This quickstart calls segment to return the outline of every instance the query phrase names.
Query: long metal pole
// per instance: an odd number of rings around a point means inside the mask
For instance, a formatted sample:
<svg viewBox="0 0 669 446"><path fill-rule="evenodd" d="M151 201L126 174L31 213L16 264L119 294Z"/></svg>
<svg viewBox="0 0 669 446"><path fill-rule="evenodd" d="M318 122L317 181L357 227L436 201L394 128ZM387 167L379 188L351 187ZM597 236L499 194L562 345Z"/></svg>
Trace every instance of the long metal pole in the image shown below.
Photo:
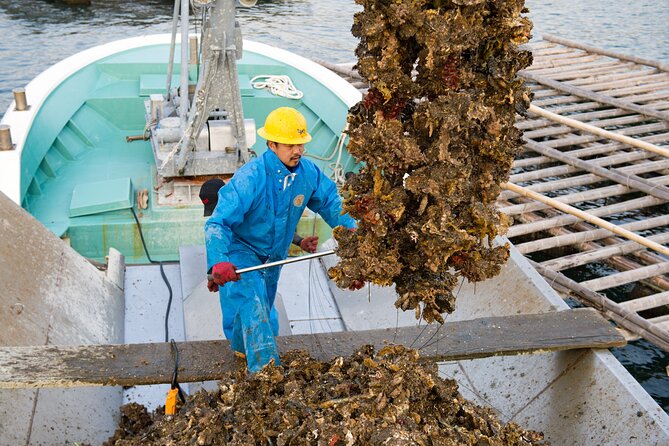
<svg viewBox="0 0 669 446"><path fill-rule="evenodd" d="M298 257L294 257L279 261L267 263L251 267L244 268L236 270L236 273L239 274L283 265L318 258L325 256L334 254L336 250L326 250L328 251L323 251Z"/></svg>
<svg viewBox="0 0 669 446"><path fill-rule="evenodd" d="M180 78L180 106L179 115L181 119L181 129L185 130L188 119L188 104L189 100L188 87L188 67L189 53L188 48L189 42L189 38L188 34L189 30L189 0L182 0L181 5L181 55Z"/></svg>
<svg viewBox="0 0 669 446"><path fill-rule="evenodd" d="M173 16L171 39L170 49L170 53L168 65L168 69L166 83L166 97L169 102L171 95L171 83L173 71L177 28L179 20L180 0L175 0Z"/></svg>
<svg viewBox="0 0 669 446"><path fill-rule="evenodd" d="M260 270L277 266L309 260L326 256L334 254L336 250L326 250L302 256L289 258L284 260L267 263L250 267L238 269L235 272L239 274ZM207 278L211 279L213 278L210 273Z"/></svg>

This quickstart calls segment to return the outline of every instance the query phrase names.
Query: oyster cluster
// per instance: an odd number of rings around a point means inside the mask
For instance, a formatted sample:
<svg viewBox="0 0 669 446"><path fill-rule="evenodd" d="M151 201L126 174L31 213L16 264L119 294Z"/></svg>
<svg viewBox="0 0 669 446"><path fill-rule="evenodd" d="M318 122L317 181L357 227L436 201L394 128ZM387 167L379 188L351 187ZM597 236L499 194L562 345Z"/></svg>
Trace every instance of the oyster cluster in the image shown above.
<svg viewBox="0 0 669 446"><path fill-rule="evenodd" d="M201 392L189 398L173 418L158 413L151 415L137 410L138 405L124 406L121 425L106 446L155 445L312 445L327 446L364 445L545 445L542 433L525 430L514 423L502 424L491 410L474 405L459 394L456 381L439 378L437 364L420 362L417 352L400 346L386 346L377 353L369 346L364 346L348 358L338 357L326 363L312 359L306 352L292 351L282 357L283 366L275 367L272 363L250 378L243 369L231 374L219 383L219 391L210 393Z"/></svg>
<svg viewBox="0 0 669 446"><path fill-rule="evenodd" d="M532 63L532 54L517 47L530 39L531 22L525 16L524 0L355 0L365 8L355 16L352 33L361 40L356 50L358 71L371 85L364 98L350 110L348 118L350 140L347 150L366 166L347 180L343 190L345 210L359 222L358 231L335 230L341 262L330 270L330 275L340 287L352 287L364 280L380 285L395 284L398 295L395 305L404 310L412 309L425 320L443 322L442 314L453 312L455 301L453 291L462 276L470 281L480 281L498 274L508 257L508 246L497 246L493 243L496 236L504 232L510 223L494 206L502 182L506 181L514 158L522 144L522 132L514 127L516 113L525 114L532 96L516 73Z"/></svg>

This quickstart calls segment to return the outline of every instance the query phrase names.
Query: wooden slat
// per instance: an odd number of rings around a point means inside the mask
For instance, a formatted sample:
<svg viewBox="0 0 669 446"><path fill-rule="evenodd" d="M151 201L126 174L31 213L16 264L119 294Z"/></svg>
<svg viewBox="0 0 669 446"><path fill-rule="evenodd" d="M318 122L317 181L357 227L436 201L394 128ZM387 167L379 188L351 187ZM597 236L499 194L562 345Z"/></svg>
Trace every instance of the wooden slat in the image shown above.
<svg viewBox="0 0 669 446"><path fill-rule="evenodd" d="M534 66L529 67L528 71L531 73L549 77L556 80L568 80L605 72L607 73L624 70L629 70L631 64L612 59L601 58L594 62L588 62L578 65L574 65L563 67L534 69Z"/></svg>
<svg viewBox="0 0 669 446"><path fill-rule="evenodd" d="M589 121L581 119L577 116L570 115L569 119L582 124L595 127L603 130L607 127L644 123L649 121L648 117L636 114L634 115L620 116L597 120ZM554 136L572 132L575 126L563 125L553 122L552 125L548 125L541 128L526 131L523 135L527 138L535 139L547 136ZM665 128L669 128L665 123ZM579 130L587 130L579 128ZM603 135L598 136L608 137ZM622 114L623 112L618 112Z"/></svg>
<svg viewBox="0 0 669 446"><path fill-rule="evenodd" d="M582 175L548 181L525 186L528 189L538 192L558 191L563 189L577 187L605 181L602 177L594 174L584 174ZM623 173L635 174L639 174L651 172L658 172L662 174L668 174L664 170L669 168L669 160L662 160L660 161L648 161L628 166L622 167L617 170ZM499 197L500 200L505 200L518 196L510 191L502 191ZM511 176L511 181L516 182Z"/></svg>
<svg viewBox="0 0 669 446"><path fill-rule="evenodd" d="M580 135L568 135L541 143L549 147L558 148L567 146L580 145L603 140L605 138L597 135L584 134ZM665 122L653 122L648 124L625 127L618 130L617 133L627 136L634 136L636 139L641 140L641 135L653 132L661 132L666 130L669 128Z"/></svg>
<svg viewBox="0 0 669 446"><path fill-rule="evenodd" d="M600 166L599 160L593 160L587 161L576 158L564 153L546 146L542 143L530 142L525 142L529 148L536 152L549 157L554 158L570 165L581 169L643 192L669 202L669 188L651 183L651 182L635 175L625 175L614 169L606 169Z"/></svg>
<svg viewBox="0 0 669 446"><path fill-rule="evenodd" d="M662 76L666 74L657 70L657 69L639 66L636 66L626 72L622 73L615 73L586 77L580 79L576 79L570 82L570 85L586 87L595 91L602 85L605 87L612 82L636 82L642 79L651 78L654 76Z"/></svg>
<svg viewBox="0 0 669 446"><path fill-rule="evenodd" d="M276 338L280 352L296 349L307 349L315 359L326 360L339 356L348 356L355 352L361 344L373 344L378 350L388 342L417 346L425 359L435 361L460 360L502 355L511 355L585 348L605 348L625 345L624 337L619 333L595 311L588 309L578 309L539 314L484 318L418 327L306 335L295 335ZM170 383L174 361L169 343L145 344L76 346L0 347L0 388L76 387L81 386L122 385L126 386L165 383ZM177 344L180 358L179 382L188 382L219 379L236 366L228 341L195 341Z"/></svg>
<svg viewBox="0 0 669 446"><path fill-rule="evenodd" d="M668 273L669 271L669 262L665 262L657 264L650 265L640 268L634 270L617 273L602 277L581 282L581 285L593 291L598 291L638 281L652 277Z"/></svg>
<svg viewBox="0 0 669 446"><path fill-rule="evenodd" d="M631 61L636 63L655 67L665 71L669 71L669 65L664 64L656 61L637 57L602 49L550 35L544 35L543 40L562 45L566 47L580 49L588 52L607 56L617 58L623 60Z"/></svg>
<svg viewBox="0 0 669 446"><path fill-rule="evenodd" d="M583 88L572 86L563 82L557 81L544 76L524 71L518 73L523 77L561 91L602 103L608 104L616 107L633 111L642 114L665 120L669 120L669 113L664 112L660 112L650 107L638 105L626 100L617 99L612 97L593 92Z"/></svg>
<svg viewBox="0 0 669 446"><path fill-rule="evenodd" d="M603 81L599 78L586 78L586 82L571 82L571 85L580 86L587 85L588 88L594 91L605 91L611 89L621 88L631 86L643 86L658 82L665 82L669 81L669 73L663 73L647 74L648 73L630 77L613 80L611 79Z"/></svg>
<svg viewBox="0 0 669 446"><path fill-rule="evenodd" d="M530 262L545 279L550 283L555 282L566 288L570 289L585 304L597 308L617 323L622 327L646 339L665 351L669 352L669 333L633 312L625 309L615 302L601 294L595 292L570 279L558 272L553 271L531 261Z"/></svg>
<svg viewBox="0 0 669 446"><path fill-rule="evenodd" d="M562 195L555 198L557 201L568 204L590 201L616 196L620 196L631 193L635 191L622 185L614 185L601 188L592 189L585 191ZM549 208L550 206L543 203L532 202L530 203L524 203L501 208L500 210L508 215L514 215L522 213L535 211ZM669 176L664 176L648 180L659 185L669 185Z"/></svg>
<svg viewBox="0 0 669 446"><path fill-rule="evenodd" d="M589 110L582 112L569 114L570 118L601 127L608 125L615 125L617 119L633 119L632 123L642 122L656 118L651 118L628 111L613 108L606 110ZM554 125L552 121L541 118L530 119L516 122L516 127L522 130L531 130L543 127ZM556 112L554 108L550 110Z"/></svg>
<svg viewBox="0 0 669 446"><path fill-rule="evenodd" d="M526 142L526 147L533 151L554 159L554 162L560 161L566 164L523 172L511 175L511 181L516 183L570 174L580 172L584 170L598 175L602 181L609 179L621 183L621 181L617 181L610 177L614 176L620 180L620 176L614 174L621 169L604 169L604 167L648 159L657 156L644 151L628 152L618 152L607 156L589 160L582 160L579 158L573 157L567 152L561 152L546 146L544 143L537 145L532 141Z"/></svg>
<svg viewBox="0 0 669 446"><path fill-rule="evenodd" d="M557 227L570 225L582 220L574 215L564 214L555 217L543 219L532 223L521 224L512 226L508 231L507 236L511 238L535 232ZM603 217L620 213L637 210L665 203L665 201L652 197L647 196L639 198L588 210L587 213L593 216L599 217Z"/></svg>
<svg viewBox="0 0 669 446"><path fill-rule="evenodd" d="M606 248L597 249L593 252L587 252L577 253L542 262L543 265L553 270L558 271L614 256L627 254L645 248L633 242L629 242L618 245L613 245ZM610 231L603 229L586 231L545 238L515 245L517 249L524 254L602 239L610 236ZM669 225L669 215L662 215L657 217L621 224L620 227L631 231L638 231L656 227ZM659 243L666 243L669 234L656 234L648 238Z"/></svg>
<svg viewBox="0 0 669 446"><path fill-rule="evenodd" d="M599 90L597 91L605 93L613 97L623 97L627 95L635 94L640 93L646 93L652 91L657 92L658 90L662 90L666 91L669 86L668 80L658 82L652 83L644 83L640 85L627 86L623 87L615 88L610 88Z"/></svg>
<svg viewBox="0 0 669 446"><path fill-rule="evenodd" d="M566 53L561 56L557 56L553 57L533 63L530 68L534 71L546 68L566 67L570 65L582 64L602 59L602 57L597 55L590 55L583 52L577 53Z"/></svg>
<svg viewBox="0 0 669 446"><path fill-rule="evenodd" d="M628 310L637 312L659 307L662 306L669 305L669 291L665 291L667 292L663 292L640 298L634 299L620 303L620 306Z"/></svg>

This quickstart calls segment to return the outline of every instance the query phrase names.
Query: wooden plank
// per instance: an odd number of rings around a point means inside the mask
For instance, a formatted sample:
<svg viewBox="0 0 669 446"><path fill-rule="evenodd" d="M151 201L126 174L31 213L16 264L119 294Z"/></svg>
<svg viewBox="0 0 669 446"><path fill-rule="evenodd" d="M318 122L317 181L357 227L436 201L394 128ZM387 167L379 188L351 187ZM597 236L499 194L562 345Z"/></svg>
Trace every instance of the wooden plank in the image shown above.
<svg viewBox="0 0 669 446"><path fill-rule="evenodd" d="M608 154L614 151L619 150L625 147L623 144L618 143L610 144L592 143L586 147L579 149L572 150L563 152L573 156L580 158L588 157L596 155ZM512 167L517 168L530 166L537 167L543 164L554 163L557 161L547 156L538 156L536 157L519 159L515 160ZM669 134L667 134L667 139L669 139ZM532 152L530 148L527 152Z"/></svg>
<svg viewBox="0 0 669 446"><path fill-rule="evenodd" d="M571 54L573 53L573 49L555 45L547 47L539 48L532 48L533 55L535 56L535 60L540 61L548 59L556 55L568 53Z"/></svg>
<svg viewBox="0 0 669 446"><path fill-rule="evenodd" d="M329 360L334 357L351 355L363 344L373 344L378 350L390 342L406 345L415 345L426 360L447 361L585 348L606 348L625 345L624 337L619 333L595 311L588 309L578 309L538 314L483 318L417 327L278 337L277 342L280 352L306 348L316 360ZM0 347L0 388L76 387L81 386L122 385L126 386L165 383L171 382L174 359L169 342L149 344L73 346ZM218 340L177 343L180 358L179 382L189 382L219 379L227 372L238 366L227 341Z"/></svg>
<svg viewBox="0 0 669 446"><path fill-rule="evenodd" d="M633 115L619 116L603 119L594 120L587 122L588 118L584 119L577 115L570 115L569 118L571 121L580 123L584 125L596 127L602 130L606 127L636 124L644 122L648 122L652 119L642 115L634 114ZM524 133L525 138L535 139L547 136L551 136L562 135L568 133L573 132L573 128L578 128L579 130L590 131L588 130L564 123L566 125L555 125L556 122L559 123L561 122L556 120L549 125L536 129L531 130ZM664 122L664 128L669 128ZM615 113L615 109L608 113ZM554 115L563 117L565 116L556 114ZM541 116L538 112L536 116ZM613 132L610 133L618 134Z"/></svg>
<svg viewBox="0 0 669 446"><path fill-rule="evenodd" d="M574 135L566 136L542 142L545 146L556 148L575 145L579 145L599 141L605 138L601 136L588 134L583 134L579 135ZM669 127L666 122L652 122L648 124L625 127L618 130L617 133L623 135L641 135L653 132L661 132L667 130ZM642 139L637 136L634 137L637 139Z"/></svg>
<svg viewBox="0 0 669 446"><path fill-rule="evenodd" d="M570 114L569 117L583 122L588 122L592 125L597 125L595 120L599 120L598 122L605 122L600 120L614 118L619 119L622 117L627 118L634 118L641 121L654 119L656 118L650 118L631 112L614 108L606 110L588 110L584 112ZM522 130L530 130L553 125L553 122L547 119L529 117L531 118L516 122L515 126ZM552 112L556 113L555 108L551 108Z"/></svg>
<svg viewBox="0 0 669 446"><path fill-rule="evenodd" d="M597 92L606 90L631 86L643 86L658 82L665 82L669 81L669 73L656 73L654 74L643 74L632 77L612 80L612 79L602 81L599 77L594 79L590 78L585 82L571 82L570 85L581 86L586 86L590 89Z"/></svg>
<svg viewBox="0 0 669 446"><path fill-rule="evenodd" d="M586 53L581 52L577 53L564 53L563 55L554 57L532 64L529 68L533 71L549 68L565 67L571 65L587 63L602 59L602 57L597 55L590 55Z"/></svg>
<svg viewBox="0 0 669 446"><path fill-rule="evenodd" d="M646 93L651 91L656 92L659 90L663 90L665 91L669 88L669 84L667 80L651 83L645 83L638 85L628 86L616 88L609 88L598 90L597 91L605 93L610 96L615 97L623 97L628 95L642 93Z"/></svg>
<svg viewBox="0 0 669 446"><path fill-rule="evenodd" d="M618 61L614 61L607 64L602 63L591 67L585 66L580 69L566 72L542 73L538 73L538 75L545 76L561 82L571 81L585 77L596 75L616 73L622 73L628 71L635 66L631 63L625 63Z"/></svg>
<svg viewBox="0 0 669 446"><path fill-rule="evenodd" d="M636 242L667 256L669 256L669 248L611 223L594 215L589 213L546 196L523 188L520 186L510 183L502 183L500 186L504 189L508 189L532 199L537 200L550 205L554 208L597 226L607 229L620 236ZM668 266L669 263L665 262Z"/></svg>
<svg viewBox="0 0 669 446"><path fill-rule="evenodd" d="M628 148L625 144L617 142L603 144L599 142L589 143L585 148L571 150L562 152L580 158L597 155L607 154L614 151ZM538 156L533 158L529 158L516 159L513 163L513 168L529 166L538 166L542 164L553 163L556 161L548 156ZM669 141L669 133L664 133L660 135L654 135L650 137L640 138L640 140L658 142L664 142ZM526 153L533 153L532 149L524 146Z"/></svg>

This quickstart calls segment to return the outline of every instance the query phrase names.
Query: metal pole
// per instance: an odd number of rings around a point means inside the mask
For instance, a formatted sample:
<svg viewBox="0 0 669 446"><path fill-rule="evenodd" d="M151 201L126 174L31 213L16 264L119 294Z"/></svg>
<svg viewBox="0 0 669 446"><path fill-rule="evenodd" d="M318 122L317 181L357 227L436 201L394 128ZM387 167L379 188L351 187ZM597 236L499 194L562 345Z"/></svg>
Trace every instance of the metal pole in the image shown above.
<svg viewBox="0 0 669 446"><path fill-rule="evenodd" d="M334 254L336 250L328 250L319 252L298 257L294 257L279 261L267 263L251 267L239 269L235 271L238 274L269 268L302 261L309 260L325 256Z"/></svg>
<svg viewBox="0 0 669 446"><path fill-rule="evenodd" d="M254 266L245 268L238 269L235 271L237 274L241 274L258 270L260 270L277 266L309 260L335 254L335 250L327 250L298 257L294 257L279 261L272 262ZM211 279L213 278L210 273L207 278Z"/></svg>
<svg viewBox="0 0 669 446"><path fill-rule="evenodd" d="M177 28L179 19L180 0L175 0L173 16L171 39L170 50L170 54L168 62L168 69L166 83L166 97L169 102L171 95L171 83L173 70Z"/></svg>
<svg viewBox="0 0 669 446"><path fill-rule="evenodd" d="M188 104L189 100L188 87L188 65L189 53L188 49L189 43L189 0L182 0L181 5L181 48L180 93L180 106L179 115L181 119L181 126L182 130L186 129L188 118Z"/></svg>

